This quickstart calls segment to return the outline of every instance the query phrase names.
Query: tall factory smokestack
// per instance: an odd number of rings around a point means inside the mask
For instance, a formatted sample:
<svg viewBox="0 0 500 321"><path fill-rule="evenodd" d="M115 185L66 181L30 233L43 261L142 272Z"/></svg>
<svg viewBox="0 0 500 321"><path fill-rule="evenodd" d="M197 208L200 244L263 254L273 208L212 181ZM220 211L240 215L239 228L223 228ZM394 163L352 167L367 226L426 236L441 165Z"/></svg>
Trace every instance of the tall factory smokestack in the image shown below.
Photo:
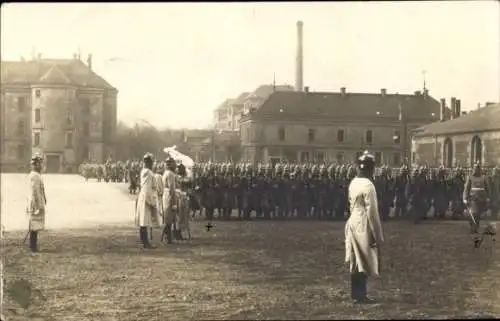
<svg viewBox="0 0 500 321"><path fill-rule="evenodd" d="M296 77L295 90L298 91L303 91L303 22L301 21L297 21L297 45L296 68Z"/></svg>

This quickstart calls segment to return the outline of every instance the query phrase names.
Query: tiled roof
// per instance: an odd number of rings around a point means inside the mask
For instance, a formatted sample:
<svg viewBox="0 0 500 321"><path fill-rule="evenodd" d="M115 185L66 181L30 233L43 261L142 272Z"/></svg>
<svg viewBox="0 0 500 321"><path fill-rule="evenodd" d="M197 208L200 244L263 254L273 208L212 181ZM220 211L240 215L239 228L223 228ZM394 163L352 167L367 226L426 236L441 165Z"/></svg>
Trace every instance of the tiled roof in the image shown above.
<svg viewBox="0 0 500 321"><path fill-rule="evenodd" d="M493 104L468 113L457 118L443 122L437 122L418 128L415 132L414 137L421 137L439 135L443 135L485 131L500 130L500 104Z"/></svg>
<svg viewBox="0 0 500 321"><path fill-rule="evenodd" d="M50 82L50 78L56 81L62 81L65 77L72 83L77 86L97 88L116 89L98 75L79 59L42 59L39 61L35 60L25 61L1 61L1 84L20 84L20 85Z"/></svg>
<svg viewBox="0 0 500 321"><path fill-rule="evenodd" d="M285 91L289 92L294 91L294 87L290 85L277 85L270 84L266 85L262 85L260 86L247 96L249 97L268 98L273 92L278 91Z"/></svg>
<svg viewBox="0 0 500 321"><path fill-rule="evenodd" d="M293 92L275 91L259 107L246 116L252 119L273 119L282 120L309 119L362 118L399 119L400 102L401 103L404 119L409 120L432 121L439 118L440 108L440 103L430 96L418 95L381 94L363 93L348 93L344 94L333 92Z"/></svg>
<svg viewBox="0 0 500 321"><path fill-rule="evenodd" d="M56 66L58 65L53 65L43 76L38 79L37 83L44 84L57 84L70 85L74 83Z"/></svg>

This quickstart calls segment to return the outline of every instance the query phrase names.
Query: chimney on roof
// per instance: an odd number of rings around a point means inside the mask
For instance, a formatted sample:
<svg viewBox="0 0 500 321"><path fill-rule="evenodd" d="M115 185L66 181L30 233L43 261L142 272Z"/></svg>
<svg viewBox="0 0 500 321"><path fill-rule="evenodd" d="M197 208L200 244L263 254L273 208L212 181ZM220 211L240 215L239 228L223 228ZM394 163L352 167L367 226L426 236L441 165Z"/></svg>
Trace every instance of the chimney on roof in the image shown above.
<svg viewBox="0 0 500 321"><path fill-rule="evenodd" d="M297 41L296 64L296 77L295 90L298 91L303 91L303 22L301 21L297 21L296 25L297 29Z"/></svg>
<svg viewBox="0 0 500 321"><path fill-rule="evenodd" d="M421 95L421 91L415 91L414 94L416 96L420 96Z"/></svg>
<svg viewBox="0 0 500 321"><path fill-rule="evenodd" d="M305 85L304 90L307 94L309 92L309 88L310 87L306 86Z"/></svg>
<svg viewBox="0 0 500 321"><path fill-rule="evenodd" d="M384 88L382 88L381 91L381 95L384 96L387 94L387 90Z"/></svg>
<svg viewBox="0 0 500 321"><path fill-rule="evenodd" d="M346 94L346 87L341 87L340 90L341 96L345 96Z"/></svg>
<svg viewBox="0 0 500 321"><path fill-rule="evenodd" d="M445 98L441 98L440 103L440 121L442 122L447 120L446 117L446 102Z"/></svg>
<svg viewBox="0 0 500 321"><path fill-rule="evenodd" d="M76 53L73 54L73 59L76 60L78 59L78 57Z"/></svg>
<svg viewBox="0 0 500 321"><path fill-rule="evenodd" d="M89 52L87 60L87 64L90 70L91 69L92 71L92 54L90 53Z"/></svg>
<svg viewBox="0 0 500 321"><path fill-rule="evenodd" d="M467 111L463 111L462 110L461 115L467 115Z"/></svg>
<svg viewBox="0 0 500 321"><path fill-rule="evenodd" d="M451 97L450 101L451 109L451 118L454 119L458 117L456 111L456 99L455 97Z"/></svg>
<svg viewBox="0 0 500 321"><path fill-rule="evenodd" d="M456 99L455 104L456 116L457 118L461 116L462 115L461 108L461 101L460 99Z"/></svg>

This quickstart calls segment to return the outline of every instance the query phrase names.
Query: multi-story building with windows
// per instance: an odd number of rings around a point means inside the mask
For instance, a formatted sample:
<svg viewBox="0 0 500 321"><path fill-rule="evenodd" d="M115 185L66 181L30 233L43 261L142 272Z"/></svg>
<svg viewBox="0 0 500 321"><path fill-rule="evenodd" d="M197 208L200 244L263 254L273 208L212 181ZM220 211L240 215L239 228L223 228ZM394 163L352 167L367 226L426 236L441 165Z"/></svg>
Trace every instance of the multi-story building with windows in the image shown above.
<svg viewBox="0 0 500 321"><path fill-rule="evenodd" d="M242 116L240 129L243 159L254 162L273 162L285 160L293 162L315 162L332 161L341 163L353 161L364 148L373 152L379 163L397 166L406 158L411 150L411 131L423 125L439 120L440 114L440 103L429 95L428 90L418 91L411 95L389 94L385 88L378 93L348 93L345 87L338 92L310 92L306 86L303 91L285 92L274 92L263 102L255 106Z"/></svg>
<svg viewBox="0 0 500 321"><path fill-rule="evenodd" d="M33 153L39 153L45 157L46 172L74 172L79 164L85 161L102 162L113 153L113 144L117 120L117 90L92 70L92 55L89 55L86 64L75 55L72 59L43 59L39 54L37 59L16 61L1 61L1 163L2 171L16 171L24 169Z"/></svg>
<svg viewBox="0 0 500 321"><path fill-rule="evenodd" d="M294 87L290 85L274 85L262 85L257 88L251 93L245 92L241 94L235 99L228 99L225 101L214 110L214 119L215 129L221 131L239 131L240 127L240 120L243 114L255 106L259 105L271 95L274 91L294 91Z"/></svg>

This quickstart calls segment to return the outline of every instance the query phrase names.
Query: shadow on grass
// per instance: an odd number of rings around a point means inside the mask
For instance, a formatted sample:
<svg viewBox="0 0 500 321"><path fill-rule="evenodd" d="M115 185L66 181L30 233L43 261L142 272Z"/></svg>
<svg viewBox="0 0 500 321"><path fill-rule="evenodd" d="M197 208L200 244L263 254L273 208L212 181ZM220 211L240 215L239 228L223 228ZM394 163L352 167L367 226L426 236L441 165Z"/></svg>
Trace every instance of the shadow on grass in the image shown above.
<svg viewBox="0 0 500 321"><path fill-rule="evenodd" d="M22 235L7 235L4 244L8 272L17 269L22 273L35 273L28 266L42 266L43 261L69 262L81 268L92 268L94 264L110 265L110 269L120 270L119 261L124 265L133 265L145 260L162 275L166 273L162 269L183 269L192 264L203 266L207 275L189 276L195 279L206 277L205 282L214 285L211 304L235 304L232 297L220 299L216 292L224 288L215 287L215 283L230 282L233 286L246 288L245 309L219 308L230 313L213 317L220 319L275 319L387 318L465 317L487 312L481 304L471 305L475 294L478 276L489 277L494 259L494 251L473 250L466 224L426 223L415 225L405 222L389 222L384 225L386 241L382 248L382 278L369 278L369 291L380 303L373 306L354 306L348 299L348 274L344 264L344 222L286 222L264 221L242 222L214 222L215 227L207 233L204 221L192 223L193 240L166 246L160 243L160 231L156 229L152 240L159 248L152 250L140 250L137 229L76 230L66 235L55 231L40 234L40 247L43 252L30 257L18 249ZM109 284L130 282L130 276L115 276L112 272L109 277L101 276ZM208 319L206 312L198 311L191 317ZM250 294L250 289L257 289L266 296ZM236 275L213 274L219 270L231 272ZM92 257L92 263L84 264L86 257ZM494 287L498 280L488 283Z"/></svg>

